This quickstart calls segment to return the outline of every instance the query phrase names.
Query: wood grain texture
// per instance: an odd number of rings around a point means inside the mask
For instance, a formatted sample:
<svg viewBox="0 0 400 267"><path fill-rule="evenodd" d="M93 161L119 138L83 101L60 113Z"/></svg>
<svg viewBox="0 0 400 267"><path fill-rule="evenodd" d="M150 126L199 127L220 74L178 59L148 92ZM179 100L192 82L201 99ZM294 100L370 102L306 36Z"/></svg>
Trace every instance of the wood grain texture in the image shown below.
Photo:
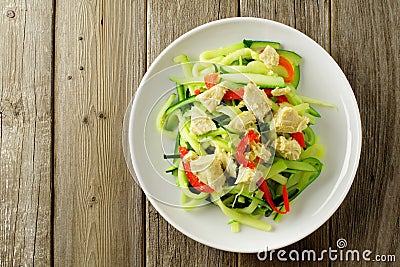
<svg viewBox="0 0 400 267"><path fill-rule="evenodd" d="M51 172L52 86L52 40L53 10L52 1L0 1L0 159L0 266L17 266L50 265L51 258Z"/></svg>
<svg viewBox="0 0 400 267"><path fill-rule="evenodd" d="M316 41L329 52L330 48L330 1L323 0L313 1L302 1L298 0L280 1L266 1L240 0L240 12L241 16L248 16L265 18L280 22L295 28L304 33ZM287 252L294 250L300 251L306 249L313 249L317 251L329 248L330 242L330 222L327 222L312 234L302 240L283 249ZM279 266L283 264L274 256L272 261L268 258L263 262L258 260L256 254L240 254L239 259L239 266L265 266L266 264L274 266ZM321 262L307 262L307 266L329 266L328 260ZM300 262L286 262L285 264L291 266L299 266Z"/></svg>
<svg viewBox="0 0 400 267"><path fill-rule="evenodd" d="M398 202L400 191L400 140L400 63L399 56L400 44L399 35L400 23L399 19L400 5L399 1L372 1L362 0L356 4L351 1L332 1L332 54L347 76L356 96L360 109L363 131L363 139L360 163L354 183L347 197L332 219L332 239L345 238L350 248L356 248L360 250L369 249L375 254L396 254L397 262L400 255L400 219L400 209ZM357 266L356 262L346 266Z"/></svg>
<svg viewBox="0 0 400 267"><path fill-rule="evenodd" d="M277 0L240 0L240 15L243 17L253 17L264 18L274 20L290 26L295 28L295 4L294 0L285 0L281 1Z"/></svg>
<svg viewBox="0 0 400 267"><path fill-rule="evenodd" d="M227 17L236 16L238 11L238 2L233 0L225 1L214 1L210 0L206 1L197 0L193 1L181 1L168 2L167 6L164 1L148 0L148 27L147 31L148 63L150 64L161 51L172 41L191 29L210 21ZM147 203L146 230L146 266L237 266L237 255L233 253L229 253L214 249L201 244L183 235L163 219L148 201Z"/></svg>
<svg viewBox="0 0 400 267"><path fill-rule="evenodd" d="M55 102L55 209L54 242L55 266L143 266L144 246L143 199L141 191L132 180L128 172L122 152L121 136L125 110L144 71L145 61L145 7L142 1L116 1L112 0L94 1L69 0L56 2L56 9Z"/></svg>

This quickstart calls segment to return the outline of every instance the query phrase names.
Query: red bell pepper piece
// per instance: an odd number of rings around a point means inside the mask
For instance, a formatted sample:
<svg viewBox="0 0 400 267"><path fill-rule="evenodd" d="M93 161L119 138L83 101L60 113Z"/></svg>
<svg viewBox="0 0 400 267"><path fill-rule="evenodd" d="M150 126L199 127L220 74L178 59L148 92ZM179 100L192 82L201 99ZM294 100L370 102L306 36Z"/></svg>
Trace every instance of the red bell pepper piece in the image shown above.
<svg viewBox="0 0 400 267"><path fill-rule="evenodd" d="M280 95L282 96L276 96L277 99L277 103L285 103L283 102L289 103L289 102L286 96L284 95ZM267 96L269 98L273 97L272 92L273 89L268 88L264 88L266 89L263 89Z"/></svg>
<svg viewBox="0 0 400 267"><path fill-rule="evenodd" d="M195 95L198 95L202 92L198 89L194 91Z"/></svg>
<svg viewBox="0 0 400 267"><path fill-rule="evenodd" d="M229 90L224 94L223 99L226 100L231 100L242 99L244 94L244 88L241 88L237 90Z"/></svg>
<svg viewBox="0 0 400 267"><path fill-rule="evenodd" d="M277 100L277 103L290 103L286 96L284 95L280 95L282 96L276 96Z"/></svg>
<svg viewBox="0 0 400 267"><path fill-rule="evenodd" d="M294 72L292 64L286 59L282 57L279 57L279 65L283 66L286 70L288 74L288 77L284 78L284 81L288 83L289 83L293 80L294 76Z"/></svg>
<svg viewBox="0 0 400 267"><path fill-rule="evenodd" d="M303 133L301 132L295 132L297 133L293 133L292 132L291 137L298 142L300 146L304 148L305 146L306 148L306 145Z"/></svg>
<svg viewBox="0 0 400 267"><path fill-rule="evenodd" d="M269 98L273 97L272 92L273 89L268 88L264 88L266 89L263 89L267 96Z"/></svg>
<svg viewBox="0 0 400 267"><path fill-rule="evenodd" d="M285 214L289 212L290 210L289 200L286 185L283 186L283 197L285 209L285 211L280 211L275 205L273 201L271 193L265 179L263 178L262 178L258 181L258 185L260 189L260 190L264 192L264 198L272 209L274 211L280 214Z"/></svg>
<svg viewBox="0 0 400 267"><path fill-rule="evenodd" d="M209 74L204 77L205 84L207 88L208 89L209 89L217 84L219 79L219 73L217 72L218 73L213 73Z"/></svg>
<svg viewBox="0 0 400 267"><path fill-rule="evenodd" d="M191 171L190 162L187 162L183 159L186 154L188 154L188 149L185 147L179 147L179 151L183 166L185 172L189 182L195 189L201 192L208 193L213 193L214 191L211 187L204 183L200 181L198 177Z"/></svg>
<svg viewBox="0 0 400 267"><path fill-rule="evenodd" d="M283 196L284 204L286 212L286 213L290 211L290 206L288 194L286 185L283 185Z"/></svg>
<svg viewBox="0 0 400 267"><path fill-rule="evenodd" d="M251 129L240 141L236 150L236 158L239 164L241 164L246 167L253 169L257 166L254 162L249 161L246 159L244 154L247 146L249 146L252 141L260 142L259 141L259 135Z"/></svg>

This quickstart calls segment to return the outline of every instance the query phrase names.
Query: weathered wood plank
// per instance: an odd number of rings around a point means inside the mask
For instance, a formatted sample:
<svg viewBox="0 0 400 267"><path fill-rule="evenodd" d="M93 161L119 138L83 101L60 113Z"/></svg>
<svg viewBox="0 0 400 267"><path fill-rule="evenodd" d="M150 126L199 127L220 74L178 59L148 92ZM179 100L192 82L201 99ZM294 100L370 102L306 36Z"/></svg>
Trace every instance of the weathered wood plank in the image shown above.
<svg viewBox="0 0 400 267"><path fill-rule="evenodd" d="M148 35L147 39L148 55L148 63L150 64L161 51L171 42L182 34L195 27L210 21L223 18L237 15L238 9L238 2L233 0L225 1L202 1L198 0L190 1L179 1L169 2L167 9L164 1L148 0ZM229 253L210 248L190 239L182 234L166 222L147 201L146 234L146 265L151 266L237 266L237 255L233 253Z"/></svg>
<svg viewBox="0 0 400 267"><path fill-rule="evenodd" d="M143 246L144 239L143 218L144 201L141 190L133 182L127 170L122 151L121 138L123 118L128 103L144 71L145 61L145 7L142 1L116 1L112 0L94 1L69 0L56 2L56 10L55 103L55 205L54 246L55 264L59 266L141 266L144 253Z"/></svg>
<svg viewBox="0 0 400 267"><path fill-rule="evenodd" d="M326 0L312 1L288 0L290 1L262 1L240 0L240 12L241 16L248 16L265 18L280 22L295 28L310 36L329 52L330 48L330 2ZM329 233L330 225L328 221L316 231L302 240L283 249L287 252L291 250L313 249L319 251L328 248L330 244ZM256 255L246 254L239 254L239 265L244 266L265 266L265 264L270 264L278 266L282 264L275 256L271 262L268 258L265 262L259 261ZM307 266L327 266L329 262L307 262ZM299 262L284 263L294 266L298 266Z"/></svg>
<svg viewBox="0 0 400 267"><path fill-rule="evenodd" d="M51 259L51 178L52 107L51 103L52 95L52 53L53 1L45 0L41 1L0 1L0 8L0 157L0 266L39 266L50 265Z"/></svg>
<svg viewBox="0 0 400 267"><path fill-rule="evenodd" d="M399 21L400 1L334 1L332 3L332 54L347 76L356 96L360 109L363 131L363 145L360 163L357 175L347 198L332 218L332 239L345 238L348 244L348 248L363 250L368 249L373 252L371 258L376 254L400 254L399 236L400 224L400 208L397 203L400 193L399 181L400 177L400 91L400 61L398 53L400 49ZM357 266L356 262L349 262L347 266Z"/></svg>
<svg viewBox="0 0 400 267"><path fill-rule="evenodd" d="M319 0L315 1L311 0L295 0L295 28L307 35L314 40L326 50L326 51L330 52L330 0Z"/></svg>
<svg viewBox="0 0 400 267"><path fill-rule="evenodd" d="M282 1L270 0L240 0L240 15L243 17L256 17L269 19L283 23L292 27L295 27L295 5L294 0L286 0Z"/></svg>

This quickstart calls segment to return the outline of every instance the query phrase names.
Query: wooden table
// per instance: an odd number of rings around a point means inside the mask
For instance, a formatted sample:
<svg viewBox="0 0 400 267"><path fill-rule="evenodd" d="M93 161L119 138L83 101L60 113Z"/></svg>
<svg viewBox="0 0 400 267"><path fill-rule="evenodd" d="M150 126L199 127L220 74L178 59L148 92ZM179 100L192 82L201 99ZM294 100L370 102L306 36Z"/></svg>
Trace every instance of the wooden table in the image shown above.
<svg viewBox="0 0 400 267"><path fill-rule="evenodd" d="M349 79L360 107L363 130L363 145L360 164L354 183L346 199L331 219L311 235L285 249L313 249L317 251L336 246L336 239L345 238L349 248L362 250L369 249L375 253L397 255L397 265L400 260L400 204L400 60L399 21L400 5L398 0L373 1L359 0L278 1L222 0L161 1L87 0L2 0L0 4L0 158L0 266L40 266L53 264L57 266L266 266L270 262L260 262L254 254L235 254L212 249L187 238L166 222L149 203L129 175L122 152L121 137L124 112L147 68L158 54L172 41L192 28L210 21L228 17L243 16L263 17L281 22L296 28L313 38L333 56ZM305 264L318 266L339 265L348 266L361 264L356 262L324 262ZM282 264L275 258L274 265ZM292 262L296 267L302 263Z"/></svg>

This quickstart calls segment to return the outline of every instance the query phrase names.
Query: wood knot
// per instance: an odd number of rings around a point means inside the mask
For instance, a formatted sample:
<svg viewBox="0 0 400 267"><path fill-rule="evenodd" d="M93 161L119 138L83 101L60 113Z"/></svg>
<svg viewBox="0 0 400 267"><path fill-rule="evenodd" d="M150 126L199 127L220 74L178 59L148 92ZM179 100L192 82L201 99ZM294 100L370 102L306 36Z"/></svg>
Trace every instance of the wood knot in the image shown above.
<svg viewBox="0 0 400 267"><path fill-rule="evenodd" d="M106 117L104 113L101 112L98 114L98 118L101 119L106 119Z"/></svg>
<svg viewBox="0 0 400 267"><path fill-rule="evenodd" d="M8 10L6 13L7 17L10 18L14 18L15 16L15 12L12 10Z"/></svg>
<svg viewBox="0 0 400 267"><path fill-rule="evenodd" d="M84 124L88 124L89 122L88 117L86 116L84 116L82 120L83 125Z"/></svg>
<svg viewBox="0 0 400 267"><path fill-rule="evenodd" d="M94 202L96 201L96 197L94 196L92 196L91 201Z"/></svg>
<svg viewBox="0 0 400 267"><path fill-rule="evenodd" d="M24 107L22 99L20 98L18 101L12 104L14 111L14 115L17 117L21 115L22 112L23 114Z"/></svg>

